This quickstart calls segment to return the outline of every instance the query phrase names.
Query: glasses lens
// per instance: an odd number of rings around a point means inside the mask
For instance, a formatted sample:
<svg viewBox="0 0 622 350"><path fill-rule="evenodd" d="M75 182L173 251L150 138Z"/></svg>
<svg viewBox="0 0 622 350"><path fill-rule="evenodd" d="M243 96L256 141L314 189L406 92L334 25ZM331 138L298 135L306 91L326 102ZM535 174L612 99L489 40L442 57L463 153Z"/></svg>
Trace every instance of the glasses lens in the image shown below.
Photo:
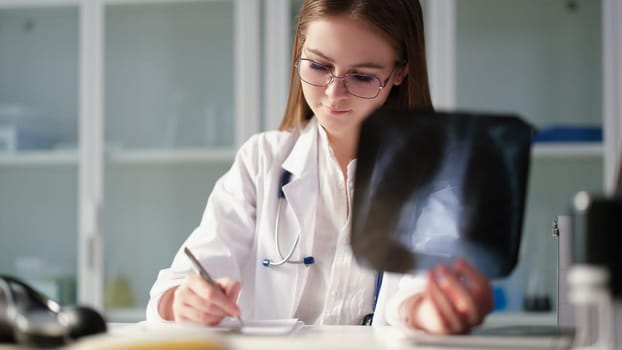
<svg viewBox="0 0 622 350"><path fill-rule="evenodd" d="M381 81L376 77L372 75L362 74L347 74L343 77L334 77L337 79L344 79L346 89L353 95L363 98L375 98L379 93L381 85ZM298 63L298 73L301 80L311 85L318 86L326 86L334 76L328 67L307 59L300 59Z"/></svg>
<svg viewBox="0 0 622 350"><path fill-rule="evenodd" d="M348 91L354 95L363 98L373 98L377 96L380 90L381 81L376 77L371 75L359 74L348 74L345 78L345 85Z"/></svg>
<svg viewBox="0 0 622 350"><path fill-rule="evenodd" d="M323 86L327 85L331 78L331 74L329 69L324 66L309 60L301 59L298 65L298 72L301 79L305 82L312 85L317 86Z"/></svg>

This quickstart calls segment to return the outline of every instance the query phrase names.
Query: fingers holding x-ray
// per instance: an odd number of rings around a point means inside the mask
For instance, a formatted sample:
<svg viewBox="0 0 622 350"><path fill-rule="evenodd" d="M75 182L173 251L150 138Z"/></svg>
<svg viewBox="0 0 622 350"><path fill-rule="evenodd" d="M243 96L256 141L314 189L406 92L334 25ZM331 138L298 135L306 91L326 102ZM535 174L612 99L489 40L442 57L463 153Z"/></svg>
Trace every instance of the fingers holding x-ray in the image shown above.
<svg viewBox="0 0 622 350"><path fill-rule="evenodd" d="M493 298L489 283L486 278L467 262L462 260L456 260L451 266L439 265L428 271L426 275L427 282L423 293L415 295L403 302L400 311L402 318L407 325L416 328L435 334L453 334L466 332L473 327L481 324L485 316L492 308Z"/></svg>

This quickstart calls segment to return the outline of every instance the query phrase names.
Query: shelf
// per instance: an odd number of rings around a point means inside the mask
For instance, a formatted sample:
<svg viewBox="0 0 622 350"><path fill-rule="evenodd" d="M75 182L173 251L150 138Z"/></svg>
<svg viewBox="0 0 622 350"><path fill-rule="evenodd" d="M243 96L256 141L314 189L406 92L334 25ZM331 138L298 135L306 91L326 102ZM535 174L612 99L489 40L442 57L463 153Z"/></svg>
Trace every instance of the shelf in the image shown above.
<svg viewBox="0 0 622 350"><path fill-rule="evenodd" d="M569 143L552 143L536 143L533 147L532 155L536 158L566 157L570 158L583 157L602 157L604 153L603 144L598 142L592 143L583 142Z"/></svg>
<svg viewBox="0 0 622 350"><path fill-rule="evenodd" d="M111 322L138 322L146 319L146 308L115 308L113 309L107 309L104 311L106 319Z"/></svg>
<svg viewBox="0 0 622 350"><path fill-rule="evenodd" d="M76 150L68 150L66 151L25 151L14 153L0 153L0 166L5 165L76 165L78 156Z"/></svg>
<svg viewBox="0 0 622 350"><path fill-rule="evenodd" d="M158 164L181 163L225 162L232 162L235 156L235 150L227 148L219 149L193 149L173 150L175 149L150 150L114 151L108 152L107 160L113 164Z"/></svg>
<svg viewBox="0 0 622 350"><path fill-rule="evenodd" d="M118 150L108 151L106 159L109 164L130 164L134 165L143 164L197 163L218 162L232 162L235 156L235 150L231 149L200 149L169 150ZM27 151L15 153L0 153L0 166L27 165L76 165L78 161L77 151L73 150L63 151Z"/></svg>
<svg viewBox="0 0 622 350"><path fill-rule="evenodd" d="M136 150L111 150L107 152L107 161L112 164L123 164L128 165L151 164L192 163L217 162L232 162L235 156L235 150L231 148L213 149L195 148L197 149L158 149ZM76 150L53 150L49 151L27 151L15 153L0 153L0 166L7 165L73 165L77 164L78 155ZM601 143L538 143L534 145L532 154L534 158L548 158L561 157L565 158L582 157L603 157L603 147Z"/></svg>

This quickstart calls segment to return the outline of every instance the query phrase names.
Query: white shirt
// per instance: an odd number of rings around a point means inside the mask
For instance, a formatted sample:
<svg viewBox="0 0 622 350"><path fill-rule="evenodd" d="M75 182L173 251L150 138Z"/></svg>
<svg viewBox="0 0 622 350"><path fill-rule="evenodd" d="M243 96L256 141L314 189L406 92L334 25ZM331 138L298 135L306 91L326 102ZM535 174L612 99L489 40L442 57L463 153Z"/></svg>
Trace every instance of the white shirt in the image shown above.
<svg viewBox="0 0 622 350"><path fill-rule="evenodd" d="M351 160L347 166L347 180L344 181L344 176L331 148L325 130L318 124L319 139L318 146L318 173L319 193L313 249L313 254L317 262L309 268L309 273L300 303L295 316L307 324L359 324L363 316L373 311L373 302L376 272L359 267L352 254L350 243L350 231L351 221L350 210L356 164L356 160Z"/></svg>
<svg viewBox="0 0 622 350"><path fill-rule="evenodd" d="M371 311L375 273L360 269L356 266L348 244L349 220L346 214L348 192L351 197L354 162L348 165L348 181L344 181L324 137L320 135L317 120L313 117L304 129L295 131L274 131L254 135L240 149L230 170L218 180L209 198L199 225L179 249L170 267L160 271L151 291L146 316L149 321L159 321L158 304L165 291L182 283L194 271L183 251L183 246L188 246L203 265L216 278L227 276L242 281L243 286L238 301L243 317L250 320L301 317L320 323L358 323L361 316ZM413 277L385 272L374 319L374 325L399 324L397 307L403 298L421 291L421 286L407 283ZM279 260L275 249L275 226L280 201L278 191L284 192L286 199L279 225L279 242L283 248L299 234L300 240L291 260L299 260L315 253L317 265L288 264L272 267L262 267L262 260L267 258ZM284 170L292 174L291 180L285 187L280 183ZM325 243L320 237L333 237L337 243ZM325 244L335 248L332 252L314 245ZM317 293L316 284L321 284L326 293ZM309 295L314 290L318 295L303 299L303 294ZM329 171L320 171L320 153L323 167ZM342 204L329 203L338 197ZM339 208L333 212L322 209ZM342 194L334 199L332 194ZM320 179L318 173L327 177ZM305 310L315 310L313 314ZM321 222L321 228L315 225Z"/></svg>

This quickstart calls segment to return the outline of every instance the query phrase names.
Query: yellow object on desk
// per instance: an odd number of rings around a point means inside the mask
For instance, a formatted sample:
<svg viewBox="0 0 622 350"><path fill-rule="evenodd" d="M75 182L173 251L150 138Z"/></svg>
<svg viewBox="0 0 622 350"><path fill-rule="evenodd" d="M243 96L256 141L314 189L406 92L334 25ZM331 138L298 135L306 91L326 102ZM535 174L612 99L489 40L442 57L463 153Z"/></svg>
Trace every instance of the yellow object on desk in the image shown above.
<svg viewBox="0 0 622 350"><path fill-rule="evenodd" d="M167 341L163 342L147 342L140 344L122 344L116 343L101 347L95 346L93 348L91 343L88 347L90 349L96 349L135 350L175 350L179 349L190 350L216 350L225 349L222 345L211 342L201 341Z"/></svg>
<svg viewBox="0 0 622 350"><path fill-rule="evenodd" d="M147 332L140 330L118 334L105 334L87 337L83 338L67 347L67 349L76 350L170 350L176 349L201 350L219 350L227 348L223 344L222 337L216 335L203 332L197 333L195 329L184 330L178 327L174 327L174 329L169 330L163 329L157 332Z"/></svg>

